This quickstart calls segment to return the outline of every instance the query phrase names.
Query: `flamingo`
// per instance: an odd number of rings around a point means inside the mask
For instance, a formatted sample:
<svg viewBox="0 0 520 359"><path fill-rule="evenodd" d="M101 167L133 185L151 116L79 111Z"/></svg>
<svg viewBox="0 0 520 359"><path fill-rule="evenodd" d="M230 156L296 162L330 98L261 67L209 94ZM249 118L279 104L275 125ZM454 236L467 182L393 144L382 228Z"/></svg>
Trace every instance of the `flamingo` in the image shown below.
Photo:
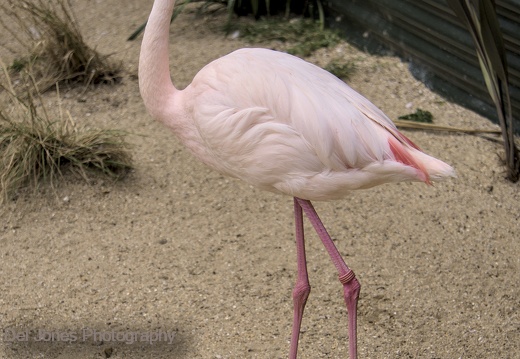
<svg viewBox="0 0 520 359"><path fill-rule="evenodd" d="M191 153L202 162L222 174L240 179L261 189L293 197L296 233L297 278L292 295L294 312L289 357L293 359L297 357L299 334L304 309L310 290L306 261L303 227L303 212L307 216L329 254L338 272L348 313L349 355L351 359L357 359L357 304L360 291L360 284L353 271L346 265L310 202L340 199L353 190L364 189L388 182L421 181L427 184L454 175L453 167L424 153L410 140L400 133L390 119L378 108L339 79L322 69L294 56L271 50L256 48L239 49L206 65L183 91L176 89L171 80L169 68L169 26L175 0L155 0L151 11L142 42L139 63L139 88L146 108L150 115L168 127Z"/></svg>

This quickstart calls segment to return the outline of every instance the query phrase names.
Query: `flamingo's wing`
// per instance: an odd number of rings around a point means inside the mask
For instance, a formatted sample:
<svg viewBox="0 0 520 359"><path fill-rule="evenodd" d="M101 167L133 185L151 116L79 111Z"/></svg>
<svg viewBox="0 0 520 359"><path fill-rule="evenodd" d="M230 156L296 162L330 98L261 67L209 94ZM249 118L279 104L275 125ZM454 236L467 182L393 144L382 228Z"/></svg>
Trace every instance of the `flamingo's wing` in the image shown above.
<svg viewBox="0 0 520 359"><path fill-rule="evenodd" d="M398 131L393 123L375 106L336 77L309 63L289 55L262 49L242 49L209 64L196 76L191 86L196 98L193 113L202 139L215 158L214 167L220 166L221 171L252 183L270 178L268 186L280 187L279 182L312 180L324 175L336 179L335 187L342 186L355 188L366 187L392 180L428 180L428 170L407 151L421 152ZM379 177L370 175L361 178L364 170L382 169ZM356 177L355 184L349 184L347 174Z"/></svg>

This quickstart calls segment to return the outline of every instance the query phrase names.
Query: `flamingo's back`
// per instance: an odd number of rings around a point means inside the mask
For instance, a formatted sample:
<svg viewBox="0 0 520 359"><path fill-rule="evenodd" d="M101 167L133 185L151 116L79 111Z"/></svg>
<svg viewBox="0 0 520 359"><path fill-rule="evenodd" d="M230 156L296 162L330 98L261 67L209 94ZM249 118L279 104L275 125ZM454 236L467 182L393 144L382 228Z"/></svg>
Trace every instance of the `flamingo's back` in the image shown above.
<svg viewBox="0 0 520 359"><path fill-rule="evenodd" d="M328 200L342 197L352 190L371 187L385 182L438 180L453 175L453 169L445 163L425 154L397 130L394 124L375 106L336 77L317 67L293 56L263 49L241 49L211 63L201 70L184 92L183 97L193 99L186 104L183 111L189 114L195 126L191 131L196 134L187 145L202 161L225 174L240 178L260 188L311 200Z"/></svg>

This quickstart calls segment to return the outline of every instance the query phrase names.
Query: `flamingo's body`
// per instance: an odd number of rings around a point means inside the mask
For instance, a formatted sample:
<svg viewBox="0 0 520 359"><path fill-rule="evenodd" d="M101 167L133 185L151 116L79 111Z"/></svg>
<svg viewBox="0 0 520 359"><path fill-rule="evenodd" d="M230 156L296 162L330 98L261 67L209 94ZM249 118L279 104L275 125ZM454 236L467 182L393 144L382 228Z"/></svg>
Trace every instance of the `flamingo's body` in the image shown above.
<svg viewBox="0 0 520 359"><path fill-rule="evenodd" d="M139 68L139 81L142 97L151 115L170 127L187 148L200 160L221 173L241 179L259 188L295 197L295 210L297 229L298 281L293 295L295 300L295 313L290 357L296 357L299 328L304 305L310 289L307 278L301 221L302 209L306 212L332 257L344 286L349 315L351 357L356 357L355 338L355 314L359 285L352 272L342 260L308 200L328 200L341 198L352 190L367 188L387 182L437 180L453 175L453 170L449 165L425 154L397 130L394 124L378 108L333 75L309 63L290 55L265 49L241 49L210 63L199 72L188 87L181 91L174 88L169 75L168 48L169 21L175 0L155 0L143 39Z"/></svg>

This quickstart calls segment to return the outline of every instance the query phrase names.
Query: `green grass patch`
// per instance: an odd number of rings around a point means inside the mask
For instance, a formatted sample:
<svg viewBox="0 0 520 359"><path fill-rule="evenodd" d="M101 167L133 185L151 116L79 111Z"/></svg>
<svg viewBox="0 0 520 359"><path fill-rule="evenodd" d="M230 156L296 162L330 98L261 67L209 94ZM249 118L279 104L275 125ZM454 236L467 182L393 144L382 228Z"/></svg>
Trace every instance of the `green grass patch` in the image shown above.
<svg viewBox="0 0 520 359"><path fill-rule="evenodd" d="M356 70L356 65L352 62L344 62L340 60L333 60L326 65L324 69L341 79L349 80Z"/></svg>
<svg viewBox="0 0 520 359"><path fill-rule="evenodd" d="M318 49L334 46L340 42L341 38L338 33L329 29L322 29L320 23L316 21L308 19L296 19L289 21L282 19L276 19L272 18L264 20L239 24L237 28L240 32L241 37L250 42L257 43L268 43L274 41L278 41L288 44L287 52L294 55L302 57L308 56Z"/></svg>

